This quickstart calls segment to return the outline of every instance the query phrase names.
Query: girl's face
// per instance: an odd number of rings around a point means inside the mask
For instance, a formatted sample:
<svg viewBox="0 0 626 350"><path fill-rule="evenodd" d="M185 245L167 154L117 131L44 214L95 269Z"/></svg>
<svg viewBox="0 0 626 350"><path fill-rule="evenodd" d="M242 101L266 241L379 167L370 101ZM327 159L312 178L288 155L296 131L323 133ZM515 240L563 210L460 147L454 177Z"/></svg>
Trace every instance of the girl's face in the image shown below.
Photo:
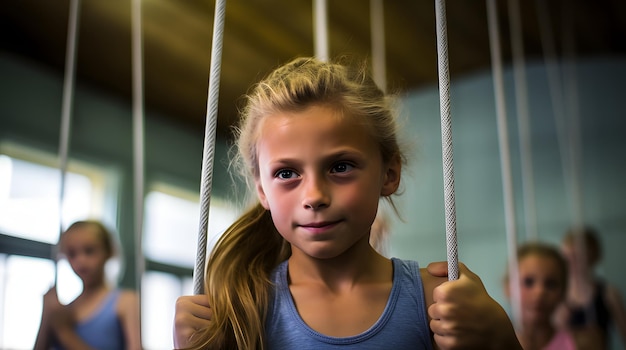
<svg viewBox="0 0 626 350"><path fill-rule="evenodd" d="M308 256L325 259L338 256L361 240L367 241L371 225L376 215L380 195L390 195L396 191L400 180L400 162L394 162L390 165L383 164L378 146L365 128L342 116L330 108L322 106L311 106L303 111L283 113L268 116L260 126L258 144L259 178L255 181L261 204L270 211L275 225L282 236L291 243L293 255L303 253Z"/></svg>
<svg viewBox="0 0 626 350"><path fill-rule="evenodd" d="M100 235L94 227L86 226L74 228L62 235L62 250L73 270L85 284L101 282L104 277L104 267L109 255L106 251Z"/></svg>
<svg viewBox="0 0 626 350"><path fill-rule="evenodd" d="M524 257L519 263L519 271L521 294L520 292L521 301L522 317L525 322L531 322L535 323L550 322L553 313L561 301L564 295L564 285L558 263L552 258L535 254Z"/></svg>

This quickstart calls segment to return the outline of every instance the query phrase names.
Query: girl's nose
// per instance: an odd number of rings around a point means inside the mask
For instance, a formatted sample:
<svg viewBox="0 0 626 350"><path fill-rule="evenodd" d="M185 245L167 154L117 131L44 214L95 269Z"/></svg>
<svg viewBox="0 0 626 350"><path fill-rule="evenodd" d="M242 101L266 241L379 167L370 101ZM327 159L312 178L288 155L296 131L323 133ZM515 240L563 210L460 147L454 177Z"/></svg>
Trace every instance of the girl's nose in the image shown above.
<svg viewBox="0 0 626 350"><path fill-rule="evenodd" d="M327 184L324 180L318 177L311 177L305 182L303 191L303 199L302 203L305 209L316 210L326 207L330 204L330 198Z"/></svg>

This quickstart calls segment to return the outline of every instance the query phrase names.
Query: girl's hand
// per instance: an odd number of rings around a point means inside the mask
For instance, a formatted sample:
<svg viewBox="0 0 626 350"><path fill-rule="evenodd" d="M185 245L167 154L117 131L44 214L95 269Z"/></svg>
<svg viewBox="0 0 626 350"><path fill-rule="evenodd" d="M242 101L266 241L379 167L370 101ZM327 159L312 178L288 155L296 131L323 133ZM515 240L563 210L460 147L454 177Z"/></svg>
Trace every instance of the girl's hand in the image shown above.
<svg viewBox="0 0 626 350"><path fill-rule="evenodd" d="M469 270L464 264L459 264L460 275L458 280L444 282L433 289L433 302L427 310L431 318L430 327L434 334L434 339L440 349L522 349L516 337L512 324L503 308L493 299L489 296L480 278ZM441 275L447 272L446 262L429 264L428 270L433 276L442 277Z"/></svg>
<svg viewBox="0 0 626 350"><path fill-rule="evenodd" d="M209 305L207 295L194 295L192 296L182 296L177 299L175 309L174 334L174 347L177 349L189 347L191 344L191 337L198 331L208 326L212 316L212 311Z"/></svg>
<svg viewBox="0 0 626 350"><path fill-rule="evenodd" d="M52 287L43 297L43 312L54 332L57 333L63 330L69 329L73 329L74 323L72 312L68 307L61 304L58 299L56 288Z"/></svg>
<svg viewBox="0 0 626 350"><path fill-rule="evenodd" d="M63 308L63 305L59 302L56 290L56 287L53 286L44 294L43 299L43 314L51 315Z"/></svg>

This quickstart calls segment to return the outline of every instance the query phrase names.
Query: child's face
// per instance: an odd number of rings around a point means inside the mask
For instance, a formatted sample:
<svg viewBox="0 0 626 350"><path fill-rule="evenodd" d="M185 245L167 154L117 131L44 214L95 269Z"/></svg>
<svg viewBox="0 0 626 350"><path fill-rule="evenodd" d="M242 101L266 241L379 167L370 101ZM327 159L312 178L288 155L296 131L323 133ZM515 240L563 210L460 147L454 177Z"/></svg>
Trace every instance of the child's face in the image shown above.
<svg viewBox="0 0 626 350"><path fill-rule="evenodd" d="M564 285L558 263L552 258L535 254L524 257L519 263L519 271L521 294L520 292L521 301L522 317L525 322L549 322L552 315L564 296Z"/></svg>
<svg viewBox="0 0 626 350"><path fill-rule="evenodd" d="M275 226L283 237L291 243L293 255L301 253L318 258L331 258L339 255L361 240L367 240L371 225L376 215L380 195L389 195L396 191L400 176L400 162L387 167L382 162L378 144L374 141L365 128L326 107L312 106L301 112L281 113L267 117L261 125L257 147L260 175L256 181L257 189L262 205L271 212Z"/></svg>
<svg viewBox="0 0 626 350"><path fill-rule="evenodd" d="M74 272L78 275L84 283L98 282L103 278L104 266L109 256L106 251L103 244L102 239L94 227L85 226L84 227L74 228L62 235L62 250Z"/></svg>

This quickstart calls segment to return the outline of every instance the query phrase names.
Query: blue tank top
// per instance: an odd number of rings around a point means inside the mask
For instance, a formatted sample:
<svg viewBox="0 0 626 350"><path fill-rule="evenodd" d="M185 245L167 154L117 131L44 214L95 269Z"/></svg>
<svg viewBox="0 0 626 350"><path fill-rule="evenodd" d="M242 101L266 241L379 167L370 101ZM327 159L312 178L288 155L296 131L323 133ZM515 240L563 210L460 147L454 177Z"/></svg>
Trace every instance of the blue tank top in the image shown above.
<svg viewBox="0 0 626 350"><path fill-rule="evenodd" d="M289 290L287 273L288 267L288 261L281 263L272 274L272 280L275 284L275 291L266 322L266 332L268 349L282 349L312 350L329 349L432 349L432 345L425 304L423 286L417 262L392 258L394 272L391 292L384 311L376 323L363 333L348 337L332 337L324 335L310 328L302 319L298 313Z"/></svg>
<svg viewBox="0 0 626 350"><path fill-rule="evenodd" d="M85 320L77 324L75 329L78 335L88 344L95 349L104 350L120 350L125 348L125 341L122 326L116 312L116 307L120 292L119 290L114 290L107 296L97 312Z"/></svg>

